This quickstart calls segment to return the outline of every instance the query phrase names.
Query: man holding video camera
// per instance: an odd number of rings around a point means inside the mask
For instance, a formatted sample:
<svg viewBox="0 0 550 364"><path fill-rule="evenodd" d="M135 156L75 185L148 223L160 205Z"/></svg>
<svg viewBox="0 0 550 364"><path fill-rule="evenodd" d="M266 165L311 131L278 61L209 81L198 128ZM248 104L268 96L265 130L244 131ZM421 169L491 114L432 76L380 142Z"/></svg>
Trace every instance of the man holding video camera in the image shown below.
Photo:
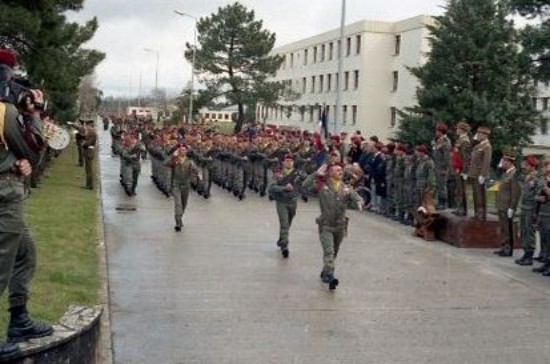
<svg viewBox="0 0 550 364"><path fill-rule="evenodd" d="M0 49L0 218L0 295L8 288L10 318L7 335L8 342L0 344L0 361L16 357L19 353L19 348L15 343L32 338L50 335L54 331L50 325L30 319L27 310L30 284L36 265L35 245L26 228L23 211L24 189L23 178L31 175L33 167L37 164L45 144L42 135L42 127L39 114L44 105L42 93L37 90L31 90L17 84L14 80L13 69L17 63L15 54L11 50Z"/></svg>

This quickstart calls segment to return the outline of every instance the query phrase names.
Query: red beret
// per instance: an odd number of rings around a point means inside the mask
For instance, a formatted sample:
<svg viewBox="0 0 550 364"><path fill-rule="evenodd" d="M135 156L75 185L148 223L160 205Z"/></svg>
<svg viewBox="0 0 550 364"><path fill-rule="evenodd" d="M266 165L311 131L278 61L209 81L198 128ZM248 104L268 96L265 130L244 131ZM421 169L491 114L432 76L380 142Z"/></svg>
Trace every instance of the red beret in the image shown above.
<svg viewBox="0 0 550 364"><path fill-rule="evenodd" d="M337 167L338 166L342 168L344 167L342 163L338 162L334 163L333 163L328 166L328 168L329 170L333 168L333 167Z"/></svg>
<svg viewBox="0 0 550 364"><path fill-rule="evenodd" d="M447 125L441 122L438 122L436 126L436 130L442 132L442 133L446 133L448 128Z"/></svg>
<svg viewBox="0 0 550 364"><path fill-rule="evenodd" d="M380 150L384 148L386 146L381 142L376 142L375 147L378 150Z"/></svg>
<svg viewBox="0 0 550 364"><path fill-rule="evenodd" d="M289 159L294 160L294 158L292 154L286 154L283 159L284 160L285 160Z"/></svg>
<svg viewBox="0 0 550 364"><path fill-rule="evenodd" d="M17 64L17 58L16 54L12 51L8 49L0 49L0 64L5 64L12 68L16 66Z"/></svg>
<svg viewBox="0 0 550 364"><path fill-rule="evenodd" d="M399 144L396 149L398 151L402 152L406 152L406 148L403 144Z"/></svg>
<svg viewBox="0 0 550 364"><path fill-rule="evenodd" d="M427 149L426 145L420 145L416 147L417 151L422 153L427 154L428 152L428 147Z"/></svg>
<svg viewBox="0 0 550 364"><path fill-rule="evenodd" d="M525 157L525 162L526 160L527 164L535 168L538 167L539 163L539 162L538 158L534 155L529 155Z"/></svg>

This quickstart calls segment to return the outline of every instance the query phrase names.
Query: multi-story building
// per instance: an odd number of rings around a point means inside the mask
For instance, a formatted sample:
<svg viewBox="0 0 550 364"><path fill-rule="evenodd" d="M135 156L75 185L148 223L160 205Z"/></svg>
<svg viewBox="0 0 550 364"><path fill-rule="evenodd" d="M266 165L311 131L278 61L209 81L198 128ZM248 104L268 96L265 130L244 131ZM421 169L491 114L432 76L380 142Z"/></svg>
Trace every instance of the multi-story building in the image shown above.
<svg viewBox="0 0 550 364"><path fill-rule="evenodd" d="M276 124L296 126L305 129L313 130L317 128L323 105L328 110L329 132L335 131L336 107L336 86L338 82L338 68L339 48L343 54L343 71L340 86L342 90L341 107L341 117L337 130L351 132L360 129L363 134L376 135L382 138L389 138L397 131L398 119L397 110L416 105L415 92L419 82L406 68L423 65L430 47L428 39L429 33L426 25L434 23L433 17L419 16L413 18L397 22L362 21L346 26L343 44L340 47L340 31L337 29L274 49L272 53L284 56L284 61L275 78L276 81L282 81L299 97L282 102L283 106L270 108L260 105L257 110L257 120Z"/></svg>
<svg viewBox="0 0 550 364"><path fill-rule="evenodd" d="M537 82L536 87L537 91L533 98L533 103L536 109L541 112L541 116L540 125L535 136L533 136L533 145L525 149L523 154L529 154L531 153L550 156L550 134L549 130L550 124L550 82L544 82L546 83Z"/></svg>

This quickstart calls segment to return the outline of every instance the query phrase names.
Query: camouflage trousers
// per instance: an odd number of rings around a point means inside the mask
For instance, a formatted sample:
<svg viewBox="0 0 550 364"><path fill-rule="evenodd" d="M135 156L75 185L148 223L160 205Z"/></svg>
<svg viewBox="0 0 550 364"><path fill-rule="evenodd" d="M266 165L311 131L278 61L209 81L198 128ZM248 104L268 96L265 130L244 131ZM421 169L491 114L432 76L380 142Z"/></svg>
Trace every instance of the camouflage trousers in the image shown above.
<svg viewBox="0 0 550 364"><path fill-rule="evenodd" d="M189 188L185 186L183 187L178 186L174 186L172 190L174 201L174 213L176 225L177 227L181 227L183 225L182 218L185 212L187 206L189 193Z"/></svg>
<svg viewBox="0 0 550 364"><path fill-rule="evenodd" d="M289 231L294 217L296 213L297 205L297 201L286 203L277 201L276 204L277 213L279 221L279 236L278 245L282 248L286 248L289 243Z"/></svg>
<svg viewBox="0 0 550 364"><path fill-rule="evenodd" d="M541 244L541 251L540 255L542 256L544 262L550 262L550 216L540 216L539 227L540 236Z"/></svg>
<svg viewBox="0 0 550 364"><path fill-rule="evenodd" d="M533 223L533 210L527 209L522 209L521 212L520 222L521 240L522 248L525 253L534 253L535 249L536 242L535 233L535 227Z"/></svg>
<svg viewBox="0 0 550 364"><path fill-rule="evenodd" d="M345 231L344 227L339 228L335 228L319 225L319 235L322 248L323 252L323 272L326 274L333 274L335 269L335 260L339 251L342 242L345 235Z"/></svg>

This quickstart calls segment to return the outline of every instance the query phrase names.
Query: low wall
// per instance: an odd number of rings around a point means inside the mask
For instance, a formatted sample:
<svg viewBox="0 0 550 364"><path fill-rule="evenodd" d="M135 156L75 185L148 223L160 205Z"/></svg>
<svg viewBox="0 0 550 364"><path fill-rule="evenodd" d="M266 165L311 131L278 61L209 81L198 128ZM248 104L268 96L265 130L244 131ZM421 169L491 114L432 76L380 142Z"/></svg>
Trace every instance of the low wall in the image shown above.
<svg viewBox="0 0 550 364"><path fill-rule="evenodd" d="M98 351L100 336L100 318L103 312L102 308L98 306L91 308L87 307L71 306L67 312L54 327L54 334L50 336L38 339L33 339L20 344L22 355L9 363L26 364L97 364Z"/></svg>

